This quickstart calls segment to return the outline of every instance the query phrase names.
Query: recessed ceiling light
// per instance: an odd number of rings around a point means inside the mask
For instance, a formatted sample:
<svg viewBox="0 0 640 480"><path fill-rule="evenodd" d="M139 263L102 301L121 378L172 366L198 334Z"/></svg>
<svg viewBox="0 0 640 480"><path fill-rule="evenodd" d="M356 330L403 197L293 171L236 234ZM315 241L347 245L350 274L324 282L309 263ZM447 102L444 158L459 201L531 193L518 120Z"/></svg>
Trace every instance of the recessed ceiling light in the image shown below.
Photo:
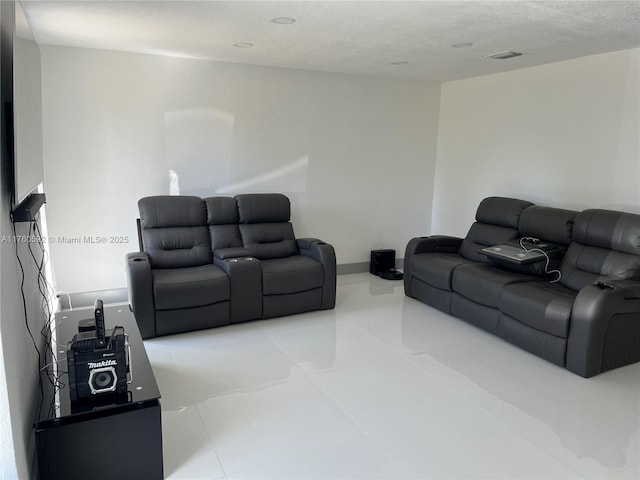
<svg viewBox="0 0 640 480"><path fill-rule="evenodd" d="M254 44L245 42L239 42L241 43L237 43L233 44L234 47L241 48L250 48L254 46Z"/></svg>
<svg viewBox="0 0 640 480"><path fill-rule="evenodd" d="M293 18L287 17L275 17L277 18L272 18L270 21L273 23L286 25L287 24L292 24L296 22L297 21Z"/></svg>
<svg viewBox="0 0 640 480"><path fill-rule="evenodd" d="M474 44L470 42L465 42L463 43L455 43L451 45L449 45L453 48L467 48L473 46Z"/></svg>
<svg viewBox="0 0 640 480"><path fill-rule="evenodd" d="M493 54L484 56L484 58L497 59L503 60L519 56L523 55L522 54L522 53L511 51L504 51L497 53Z"/></svg>
<svg viewBox="0 0 640 480"><path fill-rule="evenodd" d="M404 65L410 63L407 61L393 61L395 62L390 62L391 65Z"/></svg>

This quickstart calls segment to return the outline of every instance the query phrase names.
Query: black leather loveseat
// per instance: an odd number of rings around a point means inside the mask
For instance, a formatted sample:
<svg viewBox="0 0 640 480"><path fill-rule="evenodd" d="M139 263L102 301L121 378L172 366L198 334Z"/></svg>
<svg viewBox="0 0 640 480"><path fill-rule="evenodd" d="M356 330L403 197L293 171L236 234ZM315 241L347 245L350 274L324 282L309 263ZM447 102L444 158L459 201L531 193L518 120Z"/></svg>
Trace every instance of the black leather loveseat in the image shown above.
<svg viewBox="0 0 640 480"><path fill-rule="evenodd" d="M614 368L640 361L640 215L614 211L593 209L580 212L537 206L522 200L498 197L483 199L478 208L475 222L464 239L447 236L432 236L412 239L407 245L404 262L404 285L406 295L467 321L551 362L582 376L589 377ZM543 245L548 258L532 264L523 264L493 257L481 251L487 247L509 245L535 251ZM535 240L528 244L522 237Z"/></svg>
<svg viewBox="0 0 640 480"><path fill-rule="evenodd" d="M143 338L147 338L259 319L317 310L334 308L336 291L336 261L333 246L314 238L295 238L290 219L290 202L286 196L279 194L247 194L234 197L154 196L141 199L138 203L140 215L139 225L140 251L126 255L129 301Z"/></svg>

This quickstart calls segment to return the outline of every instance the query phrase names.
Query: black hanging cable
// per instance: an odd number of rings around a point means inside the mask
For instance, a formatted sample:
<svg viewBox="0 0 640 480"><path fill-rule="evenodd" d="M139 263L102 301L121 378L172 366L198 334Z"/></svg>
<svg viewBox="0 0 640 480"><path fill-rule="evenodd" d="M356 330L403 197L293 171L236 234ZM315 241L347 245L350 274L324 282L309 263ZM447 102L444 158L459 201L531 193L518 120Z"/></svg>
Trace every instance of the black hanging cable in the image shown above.
<svg viewBox="0 0 640 480"><path fill-rule="evenodd" d="M45 366L49 361L50 356L49 349L49 340L43 327L40 331L40 335L44 337L44 350L39 358L39 380L41 385L41 389L43 394L41 400L38 412L38 416L41 415L44 402L44 387L42 384L42 379L43 371L46 376L49 383L53 383L48 370ZM32 244L34 240L37 241L34 236L34 231L33 226L35 222L29 222L29 228L26 240L27 247L29 252L38 271L37 276L37 283L40 294L43 298L45 295L42 290L41 279L41 265L38 261L33 251ZM43 305L41 303L41 307L44 313Z"/></svg>
<svg viewBox="0 0 640 480"><path fill-rule="evenodd" d="M45 375L50 385L52 394L49 406L49 414L52 414L55 407L55 401L56 395L61 385L59 375L54 367L56 355L55 356L54 347L51 329L51 318L52 314L49 303L50 291L50 287L45 274L46 256L46 250L43 244L45 240L41 234L37 217L30 223L28 248L32 258L37 268L37 278L38 288L42 299L41 303L42 311L45 320L40 333L44 340L45 348L44 357L43 361L45 365L41 367L41 374ZM37 258L32 246L33 243L37 243L40 248L40 259Z"/></svg>
<svg viewBox="0 0 640 480"><path fill-rule="evenodd" d="M64 359L59 357L53 349L57 349L58 342L54 340L51 325L56 320L51 309L50 299L53 295L53 289L46 276L45 268L48 263L48 254L44 245L47 240L43 236L38 222L34 222L34 226L39 245L42 253L41 261L38 265L39 280L42 287L41 292L43 299L43 312L47 321L43 326L42 330L50 356L51 361L49 365L51 371L47 370L47 375L52 385L52 396L50 405L49 416L54 413L56 400L59 390L65 386L60 378L67 372L61 372L58 368L60 361Z"/></svg>
<svg viewBox="0 0 640 480"><path fill-rule="evenodd" d="M49 282L47 278L45 268L48 264L48 253L45 247L46 240L41 232L39 222L35 222L34 226L36 233L36 238L40 239L39 244L42 254L42 259L38 268L40 281L42 286L43 306L43 312L47 321L43 326L44 335L47 340L47 345L51 355L51 365L52 371L47 373L52 383L53 393L50 408L50 414L52 414L55 407L55 402L59 390L66 385L61 379L67 372L58 370L60 360L66 359L57 354L53 351L59 347L63 349L59 354L66 354L66 346L58 344L53 337L52 322L55 326L55 316L51 308L50 300L53 296L54 289Z"/></svg>
<svg viewBox="0 0 640 480"><path fill-rule="evenodd" d="M24 288L25 280L25 272L23 264L19 254L18 239L15 223L12 220L13 242L14 240L16 258L21 272L21 281L20 286L22 305L24 318L26 329L31 339L38 358L38 382L41 398L38 413L38 418L40 414L44 400L44 388L40 371L43 365L41 352L37 345L36 341L31 330L28 319L28 313Z"/></svg>

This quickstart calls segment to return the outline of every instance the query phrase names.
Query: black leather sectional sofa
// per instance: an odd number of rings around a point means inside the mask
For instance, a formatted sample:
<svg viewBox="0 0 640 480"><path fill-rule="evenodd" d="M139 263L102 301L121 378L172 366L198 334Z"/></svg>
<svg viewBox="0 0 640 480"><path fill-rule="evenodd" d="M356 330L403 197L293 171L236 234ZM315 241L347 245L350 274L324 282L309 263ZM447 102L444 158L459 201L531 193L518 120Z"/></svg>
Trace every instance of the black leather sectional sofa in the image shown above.
<svg viewBox="0 0 640 480"><path fill-rule="evenodd" d="M589 377L614 368L640 361L640 215L615 211L594 209L578 212L534 205L524 200L497 197L483 199L477 210L476 219L465 238L438 235L413 239L407 244L404 261L404 286L406 295L469 322L553 363L584 377ZM512 246L533 252L543 251L548 255L537 262L525 263L486 253L505 245Z"/></svg>
<svg viewBox="0 0 640 480"><path fill-rule="evenodd" d="M295 238L290 218L290 202L286 196L279 194L246 194L233 197L155 196L141 199L138 203L140 215L139 223L140 251L126 255L126 264L130 305L144 339L251 320L281 316L314 310L334 308L336 292L336 261L333 246L314 238Z"/></svg>

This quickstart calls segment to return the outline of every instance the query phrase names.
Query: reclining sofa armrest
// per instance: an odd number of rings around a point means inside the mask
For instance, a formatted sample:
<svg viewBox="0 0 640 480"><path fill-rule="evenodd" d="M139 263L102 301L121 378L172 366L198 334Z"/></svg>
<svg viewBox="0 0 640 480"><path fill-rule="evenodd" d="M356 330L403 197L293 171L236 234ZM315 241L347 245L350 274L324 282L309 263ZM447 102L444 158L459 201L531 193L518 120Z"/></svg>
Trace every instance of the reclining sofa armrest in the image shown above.
<svg viewBox="0 0 640 480"><path fill-rule="evenodd" d="M156 337L155 306L153 292L151 269L148 255L143 252L134 252L126 255L126 263L129 307L133 312L143 339Z"/></svg>
<svg viewBox="0 0 640 480"><path fill-rule="evenodd" d="M413 296L409 293L411 289L412 276L410 268L410 262L412 257L417 254L434 252L453 253L458 252L463 240L462 238L442 235L435 235L426 237L415 237L409 241L405 250L403 269L404 286L405 292L408 296Z"/></svg>
<svg viewBox="0 0 640 480"><path fill-rule="evenodd" d="M300 250L308 250L310 249L312 244L317 243L323 243L320 239L314 238L309 238L300 238L296 239L296 241L297 245Z"/></svg>
<svg viewBox="0 0 640 480"><path fill-rule="evenodd" d="M336 284L337 272L335 251L333 246L318 239L312 238L301 238L296 240L300 255L306 256L314 259L318 261L322 264L324 272L324 282L322 292L322 309L331 309L335 307L336 293Z"/></svg>
<svg viewBox="0 0 640 480"><path fill-rule="evenodd" d="M228 276L230 280L230 290L231 294L230 303L230 315L231 323L235 323L262 318L262 266L260 260L250 256L224 258L220 258L216 255L214 259L214 264L223 270ZM224 249L227 250L245 250L238 247L238 249Z"/></svg>
<svg viewBox="0 0 640 480"><path fill-rule="evenodd" d="M602 372L640 361L640 282L628 280L605 280L583 288L578 294L574 303L567 346L566 369L587 378Z"/></svg>
<svg viewBox="0 0 640 480"><path fill-rule="evenodd" d="M413 255L424 253L435 252L454 253L458 251L462 243L463 239L458 237L439 235L435 235L433 236L412 238L407 245L405 252L405 260Z"/></svg>

